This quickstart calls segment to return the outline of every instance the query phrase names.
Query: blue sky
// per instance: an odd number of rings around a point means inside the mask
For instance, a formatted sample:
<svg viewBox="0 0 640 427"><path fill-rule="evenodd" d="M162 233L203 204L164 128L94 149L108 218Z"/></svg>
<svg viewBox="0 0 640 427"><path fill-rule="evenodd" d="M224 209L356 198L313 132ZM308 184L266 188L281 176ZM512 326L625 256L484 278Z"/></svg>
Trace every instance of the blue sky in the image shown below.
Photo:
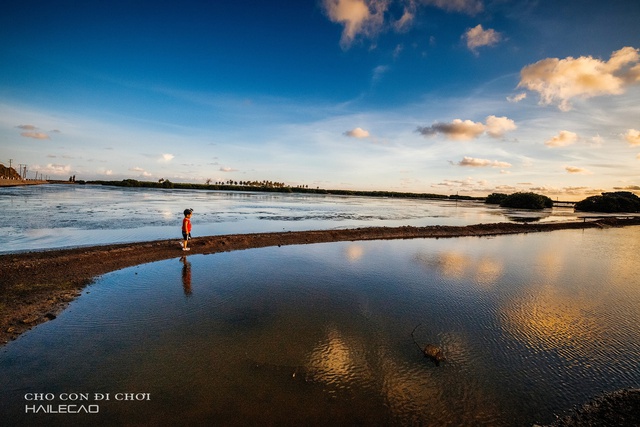
<svg viewBox="0 0 640 427"><path fill-rule="evenodd" d="M36 171L52 178L169 180L179 182L268 180L333 189L410 191L446 194L486 195L492 192L536 191L554 198L573 199L616 189L640 191L640 1L379 0L219 1L7 1L0 18L0 162L27 165L32 176Z"/></svg>

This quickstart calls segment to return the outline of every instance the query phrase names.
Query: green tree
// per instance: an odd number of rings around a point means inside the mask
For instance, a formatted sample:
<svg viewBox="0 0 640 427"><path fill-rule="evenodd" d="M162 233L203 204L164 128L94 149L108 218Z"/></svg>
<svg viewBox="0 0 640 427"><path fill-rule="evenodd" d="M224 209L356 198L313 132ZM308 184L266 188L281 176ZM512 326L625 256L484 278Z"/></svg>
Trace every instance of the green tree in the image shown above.
<svg viewBox="0 0 640 427"><path fill-rule="evenodd" d="M530 192L525 193L523 192L517 192L505 197L500 204L501 207L506 207L524 209L544 209L553 207L553 200L546 196L545 196Z"/></svg>
<svg viewBox="0 0 640 427"><path fill-rule="evenodd" d="M591 196L575 204L575 211L603 212L606 213L627 212L631 213L640 212L640 198L636 195L630 192L622 191L617 192L605 192L598 196Z"/></svg>
<svg viewBox="0 0 640 427"><path fill-rule="evenodd" d="M491 193L486 197L485 202L487 204L501 204L508 195L504 193Z"/></svg>

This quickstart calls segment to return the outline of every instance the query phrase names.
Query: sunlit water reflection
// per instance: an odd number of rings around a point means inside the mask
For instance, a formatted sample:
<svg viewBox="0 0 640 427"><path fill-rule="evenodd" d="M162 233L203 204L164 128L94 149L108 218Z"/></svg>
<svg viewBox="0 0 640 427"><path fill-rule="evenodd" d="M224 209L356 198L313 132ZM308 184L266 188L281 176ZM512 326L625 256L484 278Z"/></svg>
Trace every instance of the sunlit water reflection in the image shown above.
<svg viewBox="0 0 640 427"><path fill-rule="evenodd" d="M68 425L70 420L95 425L453 425L521 426L544 423L603 392L640 385L640 283L636 271L640 261L640 228L632 227L622 229L588 230L494 237L333 243L248 250L210 255L194 255L121 270L101 277L57 319L39 326L0 351L0 412L9 425ZM26 393L71 393L87 392L100 411L97 415L24 414ZM418 344L434 343L442 347L448 361L437 367L420 353L410 333L420 323L414 334ZM137 402L115 401L115 394L125 392L150 393L150 400ZM94 393L110 393L110 401L94 401Z"/></svg>
<svg viewBox="0 0 640 427"><path fill-rule="evenodd" d="M508 221L547 221L570 220L578 218L571 208L556 208L538 212L509 210L476 202L440 200L419 200L326 195L155 189L68 185L41 185L20 187L0 187L0 253L78 246L175 238L179 238L182 213L185 208L195 208L193 236L257 232L269 232L344 228L370 226L389 226L464 225Z"/></svg>

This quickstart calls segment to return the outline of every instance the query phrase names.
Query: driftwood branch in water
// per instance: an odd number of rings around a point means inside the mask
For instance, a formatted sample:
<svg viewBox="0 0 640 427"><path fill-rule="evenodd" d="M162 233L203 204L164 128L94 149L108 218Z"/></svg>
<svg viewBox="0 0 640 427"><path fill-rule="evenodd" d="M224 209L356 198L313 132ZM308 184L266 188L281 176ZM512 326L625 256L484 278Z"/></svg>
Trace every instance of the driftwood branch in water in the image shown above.
<svg viewBox="0 0 640 427"><path fill-rule="evenodd" d="M444 354L441 349L437 346L432 344L426 344L423 348L418 344L415 338L414 333L421 324L420 322L413 330L411 333L412 338L414 342L423 355L424 357L428 358L434 362L437 367L440 363L446 361Z"/></svg>

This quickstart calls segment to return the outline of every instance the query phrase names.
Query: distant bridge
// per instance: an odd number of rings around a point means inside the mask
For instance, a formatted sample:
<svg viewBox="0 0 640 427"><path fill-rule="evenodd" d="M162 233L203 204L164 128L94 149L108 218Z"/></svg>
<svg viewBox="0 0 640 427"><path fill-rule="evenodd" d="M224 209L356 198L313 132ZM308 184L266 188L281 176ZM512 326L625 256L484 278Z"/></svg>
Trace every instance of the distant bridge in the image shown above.
<svg viewBox="0 0 640 427"><path fill-rule="evenodd" d="M569 201L554 201L553 204L554 207L574 207L577 202Z"/></svg>

